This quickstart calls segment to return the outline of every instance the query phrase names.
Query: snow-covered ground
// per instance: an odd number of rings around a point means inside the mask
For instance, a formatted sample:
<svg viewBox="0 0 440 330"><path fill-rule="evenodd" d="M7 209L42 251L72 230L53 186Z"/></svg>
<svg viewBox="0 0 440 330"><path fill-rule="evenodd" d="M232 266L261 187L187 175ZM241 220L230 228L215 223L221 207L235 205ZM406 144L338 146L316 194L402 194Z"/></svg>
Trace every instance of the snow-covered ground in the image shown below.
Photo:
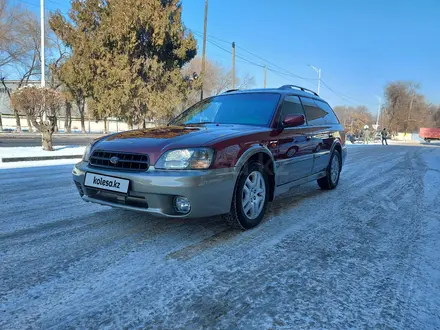
<svg viewBox="0 0 440 330"><path fill-rule="evenodd" d="M150 329L279 329L440 329L440 148L436 146L373 146L351 147L338 189L327 192L320 191L314 183L296 189L272 203L264 223L255 229L246 232L230 231L220 218L188 220L168 220L86 203L81 200L72 182L70 164L19 169L0 169L0 261L0 328L5 329L117 329L121 328Z"/></svg>
<svg viewBox="0 0 440 330"><path fill-rule="evenodd" d="M52 166L65 165L69 164L72 165L81 161L81 157L77 159L65 159L49 160L31 161L9 162L0 162L0 169L5 169L24 168L43 167Z"/></svg>
<svg viewBox="0 0 440 330"><path fill-rule="evenodd" d="M0 148L0 158L29 157L39 157L54 156L77 155L83 155L85 148L85 146L80 146L71 145L67 146L55 146L53 151L46 151L39 147L6 147Z"/></svg>

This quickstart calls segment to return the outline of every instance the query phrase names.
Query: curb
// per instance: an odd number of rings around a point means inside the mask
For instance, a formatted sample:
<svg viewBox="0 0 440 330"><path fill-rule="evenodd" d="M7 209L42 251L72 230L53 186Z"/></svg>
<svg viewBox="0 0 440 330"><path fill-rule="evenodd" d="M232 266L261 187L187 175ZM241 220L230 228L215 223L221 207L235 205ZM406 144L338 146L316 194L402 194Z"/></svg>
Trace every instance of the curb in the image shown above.
<svg viewBox="0 0 440 330"><path fill-rule="evenodd" d="M100 137L102 136L111 134L112 133L107 134L99 133L84 134L80 133L55 133L54 132L53 137L82 137L87 138L87 137L91 138ZM10 133L0 132L0 137L13 139L14 138L30 138L41 137L41 134L35 133Z"/></svg>
<svg viewBox="0 0 440 330"><path fill-rule="evenodd" d="M69 159L80 159L84 156L82 154L80 155L67 155L49 156L19 157L12 157L0 158L0 164L1 162L6 163L13 162L34 161L50 160Z"/></svg>

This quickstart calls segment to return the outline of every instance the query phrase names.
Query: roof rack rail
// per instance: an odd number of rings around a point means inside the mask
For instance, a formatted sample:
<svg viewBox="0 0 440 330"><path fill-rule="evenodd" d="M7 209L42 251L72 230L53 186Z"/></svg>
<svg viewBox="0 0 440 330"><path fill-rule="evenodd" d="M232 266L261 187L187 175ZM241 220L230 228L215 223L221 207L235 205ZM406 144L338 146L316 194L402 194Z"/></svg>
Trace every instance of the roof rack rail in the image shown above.
<svg viewBox="0 0 440 330"><path fill-rule="evenodd" d="M233 91L237 91L240 89L229 89L231 90L227 90L223 93L235 92Z"/></svg>
<svg viewBox="0 0 440 330"><path fill-rule="evenodd" d="M317 96L320 96L317 93L311 90L300 86L294 85L284 85L278 88L279 89L290 89L295 88L299 89L304 92L308 92L313 94Z"/></svg>

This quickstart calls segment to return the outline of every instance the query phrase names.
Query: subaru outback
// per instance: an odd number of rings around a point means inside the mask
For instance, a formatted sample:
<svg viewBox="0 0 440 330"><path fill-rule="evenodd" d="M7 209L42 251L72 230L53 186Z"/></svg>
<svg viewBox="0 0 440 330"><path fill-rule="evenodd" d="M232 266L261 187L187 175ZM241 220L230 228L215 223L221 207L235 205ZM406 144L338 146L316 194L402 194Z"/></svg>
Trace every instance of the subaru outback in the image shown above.
<svg viewBox="0 0 440 330"><path fill-rule="evenodd" d="M276 89L232 90L200 101L179 115L166 126L122 132L106 136L96 140L86 148L82 161L73 167L73 179L82 198L86 201L134 211L146 212L160 216L186 218L222 215L230 226L247 230L262 222L268 202L295 186L316 180L319 187L326 190L333 189L338 185L340 174L347 152L343 128L329 104L312 91L298 86L286 85Z"/></svg>

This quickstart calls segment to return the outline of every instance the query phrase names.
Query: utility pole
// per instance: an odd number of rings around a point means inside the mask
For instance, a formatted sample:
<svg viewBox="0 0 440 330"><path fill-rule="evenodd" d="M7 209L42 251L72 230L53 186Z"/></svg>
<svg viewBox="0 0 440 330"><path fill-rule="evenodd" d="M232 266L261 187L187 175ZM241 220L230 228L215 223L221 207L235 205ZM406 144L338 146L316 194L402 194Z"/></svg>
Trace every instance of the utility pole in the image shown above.
<svg viewBox="0 0 440 330"><path fill-rule="evenodd" d="M264 88L266 88L267 84L267 65L265 65L264 68Z"/></svg>
<svg viewBox="0 0 440 330"><path fill-rule="evenodd" d="M40 58L41 66L41 87L45 87L45 27L44 10L45 12L44 5L44 0L40 0L40 25L41 39L40 50L41 60Z"/></svg>
<svg viewBox="0 0 440 330"><path fill-rule="evenodd" d="M232 89L235 89L235 82L236 78L235 67L235 42L232 42Z"/></svg>
<svg viewBox="0 0 440 330"><path fill-rule="evenodd" d="M40 51L41 73L41 87L44 88L45 86L45 21L44 14L45 10L44 5L44 0L40 0L40 32L41 36L40 45ZM43 121L47 121L47 115L45 110L43 113ZM43 99L44 105L45 107L45 99Z"/></svg>
<svg viewBox="0 0 440 330"><path fill-rule="evenodd" d="M347 115L347 106L345 106L344 115L344 129L346 127Z"/></svg>
<svg viewBox="0 0 440 330"><path fill-rule="evenodd" d="M207 26L208 6L208 0L205 0L204 22L203 44L202 57L202 65L201 74L202 78L201 89L201 95L200 99L203 100L203 88L204 88L203 84L205 71L206 57L206 44L207 30Z"/></svg>
<svg viewBox="0 0 440 330"><path fill-rule="evenodd" d="M321 69L319 69L311 65L309 65L310 67L318 73L318 87L317 94L320 95L320 91L321 79Z"/></svg>
<svg viewBox="0 0 440 330"><path fill-rule="evenodd" d="M412 112L413 103L415 95L415 89L413 85L412 90L412 92L410 104L407 118L405 132L405 137L408 129L408 127L410 118L411 110Z"/></svg>
<svg viewBox="0 0 440 330"><path fill-rule="evenodd" d="M380 126L379 125L379 120L381 113L380 115L381 109L381 97L378 97L379 103L376 122L376 127Z"/></svg>

